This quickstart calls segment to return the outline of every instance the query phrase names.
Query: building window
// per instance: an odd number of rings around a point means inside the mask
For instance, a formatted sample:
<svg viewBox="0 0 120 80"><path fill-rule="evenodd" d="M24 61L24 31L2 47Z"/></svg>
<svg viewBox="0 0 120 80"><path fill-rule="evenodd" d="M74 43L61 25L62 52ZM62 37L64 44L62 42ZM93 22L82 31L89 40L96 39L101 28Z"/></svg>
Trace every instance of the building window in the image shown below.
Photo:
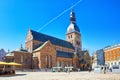
<svg viewBox="0 0 120 80"><path fill-rule="evenodd" d="M46 56L46 68L48 68L48 56Z"/></svg>
<svg viewBox="0 0 120 80"><path fill-rule="evenodd" d="M112 52L108 53L110 54L110 57L112 57Z"/></svg>
<svg viewBox="0 0 120 80"><path fill-rule="evenodd" d="M70 36L68 36L68 39L70 39Z"/></svg>
<svg viewBox="0 0 120 80"><path fill-rule="evenodd" d="M66 52L66 49L63 48L62 51L65 52Z"/></svg>
<svg viewBox="0 0 120 80"><path fill-rule="evenodd" d="M59 63L59 66L61 66L61 60Z"/></svg>
<svg viewBox="0 0 120 80"><path fill-rule="evenodd" d="M120 59L120 55L118 59L119 61Z"/></svg>
<svg viewBox="0 0 120 80"><path fill-rule="evenodd" d="M120 57L120 50L117 51L119 51L118 54Z"/></svg>
<svg viewBox="0 0 120 80"><path fill-rule="evenodd" d="M64 67L64 62L62 60L61 65L61 67Z"/></svg>
<svg viewBox="0 0 120 80"><path fill-rule="evenodd" d="M22 64L24 60L24 56L22 55L21 55L21 62Z"/></svg>
<svg viewBox="0 0 120 80"><path fill-rule="evenodd" d="M26 55L25 57L25 63L27 63L28 62L27 57Z"/></svg>
<svg viewBox="0 0 120 80"><path fill-rule="evenodd" d="M114 60L116 60L116 56L114 54Z"/></svg>
<svg viewBox="0 0 120 80"><path fill-rule="evenodd" d="M72 66L72 63L70 61L70 66Z"/></svg>
<svg viewBox="0 0 120 80"><path fill-rule="evenodd" d="M110 57L110 62L112 59L112 57Z"/></svg>
<svg viewBox="0 0 120 80"><path fill-rule="evenodd" d="M52 68L52 56L49 56L49 67Z"/></svg>
<svg viewBox="0 0 120 80"><path fill-rule="evenodd" d="M61 51L61 49L59 48L56 49L59 51Z"/></svg>

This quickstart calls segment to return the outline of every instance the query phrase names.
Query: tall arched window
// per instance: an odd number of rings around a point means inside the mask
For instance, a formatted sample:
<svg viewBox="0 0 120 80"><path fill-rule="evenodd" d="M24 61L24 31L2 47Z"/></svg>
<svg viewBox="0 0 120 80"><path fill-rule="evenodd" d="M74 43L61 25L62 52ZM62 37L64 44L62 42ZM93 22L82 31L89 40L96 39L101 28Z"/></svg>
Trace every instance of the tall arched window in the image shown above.
<svg viewBox="0 0 120 80"><path fill-rule="evenodd" d="M22 64L24 60L24 56L22 55L21 55L21 62Z"/></svg>
<svg viewBox="0 0 120 80"><path fill-rule="evenodd" d="M52 68L52 56L50 54L49 59L49 68Z"/></svg>
<svg viewBox="0 0 120 80"><path fill-rule="evenodd" d="M59 63L59 66L61 66L61 60Z"/></svg>
<svg viewBox="0 0 120 80"><path fill-rule="evenodd" d="M48 56L46 56L46 68L48 68Z"/></svg>
<svg viewBox="0 0 120 80"><path fill-rule="evenodd" d="M64 62L62 60L61 65L63 68L64 66Z"/></svg>
<svg viewBox="0 0 120 80"><path fill-rule="evenodd" d="M71 37L72 39L72 34Z"/></svg>

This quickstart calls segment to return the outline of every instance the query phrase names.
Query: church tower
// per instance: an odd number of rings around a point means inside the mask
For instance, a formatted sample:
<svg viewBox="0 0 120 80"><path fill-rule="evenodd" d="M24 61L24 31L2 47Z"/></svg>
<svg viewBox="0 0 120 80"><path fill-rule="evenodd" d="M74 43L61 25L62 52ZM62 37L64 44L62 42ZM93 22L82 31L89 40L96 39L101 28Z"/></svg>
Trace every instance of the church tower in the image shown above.
<svg viewBox="0 0 120 80"><path fill-rule="evenodd" d="M76 19L74 11L72 10L70 14L70 24L67 29L66 38L67 41L73 44L74 48L75 48L75 52L78 54L80 54L81 50L82 50L82 46L81 37L80 31L77 25L76 24Z"/></svg>

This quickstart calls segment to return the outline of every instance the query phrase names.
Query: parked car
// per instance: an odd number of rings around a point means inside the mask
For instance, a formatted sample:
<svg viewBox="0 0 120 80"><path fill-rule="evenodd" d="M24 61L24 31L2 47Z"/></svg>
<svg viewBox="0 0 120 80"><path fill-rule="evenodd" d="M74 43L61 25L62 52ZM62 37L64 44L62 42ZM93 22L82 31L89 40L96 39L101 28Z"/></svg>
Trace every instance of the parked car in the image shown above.
<svg viewBox="0 0 120 80"><path fill-rule="evenodd" d="M113 65L112 68L112 72L119 73L120 73L120 65Z"/></svg>

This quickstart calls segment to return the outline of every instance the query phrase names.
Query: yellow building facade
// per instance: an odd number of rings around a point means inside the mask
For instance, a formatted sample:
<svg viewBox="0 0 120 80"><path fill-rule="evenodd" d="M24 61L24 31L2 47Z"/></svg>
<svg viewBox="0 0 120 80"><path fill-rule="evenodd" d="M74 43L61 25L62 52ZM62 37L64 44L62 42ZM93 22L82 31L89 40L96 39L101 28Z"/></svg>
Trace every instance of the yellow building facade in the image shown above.
<svg viewBox="0 0 120 80"><path fill-rule="evenodd" d="M116 45L110 46L106 48L104 48L104 50L105 54L104 52L105 58L105 64L106 64L111 67L113 66L111 65L120 65L120 44L118 44Z"/></svg>

